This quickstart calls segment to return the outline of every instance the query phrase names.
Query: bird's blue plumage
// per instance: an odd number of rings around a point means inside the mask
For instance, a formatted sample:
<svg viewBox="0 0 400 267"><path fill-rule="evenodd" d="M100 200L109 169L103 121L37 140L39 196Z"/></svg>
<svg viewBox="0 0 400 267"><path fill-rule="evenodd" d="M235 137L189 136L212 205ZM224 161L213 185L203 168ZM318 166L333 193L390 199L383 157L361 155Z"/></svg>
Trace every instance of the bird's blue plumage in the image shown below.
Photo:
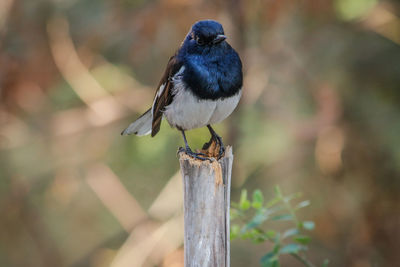
<svg viewBox="0 0 400 267"><path fill-rule="evenodd" d="M217 21L208 20L206 21L201 21L193 25L192 29L187 36L178 52L177 57L182 62L185 67L185 71L183 75L183 80L190 90L197 96L202 99L209 99L213 100L221 98L229 97L236 94L242 86L242 66L241 61L238 55L227 42L223 41L216 44L212 41L219 35L224 35L223 27ZM195 39L200 37L200 43Z"/></svg>

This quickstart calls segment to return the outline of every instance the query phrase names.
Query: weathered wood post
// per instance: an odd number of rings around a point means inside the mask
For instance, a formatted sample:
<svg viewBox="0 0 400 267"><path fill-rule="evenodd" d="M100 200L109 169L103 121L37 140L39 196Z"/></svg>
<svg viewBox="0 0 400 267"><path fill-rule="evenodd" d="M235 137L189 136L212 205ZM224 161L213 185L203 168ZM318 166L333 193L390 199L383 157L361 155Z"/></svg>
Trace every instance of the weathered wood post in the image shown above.
<svg viewBox="0 0 400 267"><path fill-rule="evenodd" d="M179 153L179 157L184 189L184 255L185 267L230 267L230 222L229 218L231 177L233 156L231 147L227 147L224 156L218 161L204 161L196 160L190 157L183 152Z"/></svg>

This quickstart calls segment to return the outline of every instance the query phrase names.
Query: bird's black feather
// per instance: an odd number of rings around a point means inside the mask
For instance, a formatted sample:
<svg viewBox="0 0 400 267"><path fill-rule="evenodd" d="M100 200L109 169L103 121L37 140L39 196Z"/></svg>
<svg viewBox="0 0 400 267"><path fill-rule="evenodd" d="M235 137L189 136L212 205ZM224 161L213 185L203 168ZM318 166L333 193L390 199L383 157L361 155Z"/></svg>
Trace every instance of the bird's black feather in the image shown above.
<svg viewBox="0 0 400 267"><path fill-rule="evenodd" d="M154 103L152 109L153 115L151 136L153 137L159 132L164 108L172 102L173 98L172 90L173 86L171 79L179 70L182 66L183 62L179 61L176 54L170 58L163 76L159 83L158 88L155 95ZM163 91L160 95L158 90L163 90Z"/></svg>

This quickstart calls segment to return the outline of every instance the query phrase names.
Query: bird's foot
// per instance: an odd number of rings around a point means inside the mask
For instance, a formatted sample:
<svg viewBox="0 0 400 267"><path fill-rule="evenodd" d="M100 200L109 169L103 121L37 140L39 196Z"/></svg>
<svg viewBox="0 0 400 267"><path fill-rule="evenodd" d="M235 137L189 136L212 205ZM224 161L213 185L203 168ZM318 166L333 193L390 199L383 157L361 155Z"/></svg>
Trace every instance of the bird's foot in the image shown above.
<svg viewBox="0 0 400 267"><path fill-rule="evenodd" d="M212 136L209 141L210 142L205 143L202 148L202 151L208 154L209 157L214 157L218 159L218 160L222 158L224 154L225 150L225 148L223 144L222 139L220 136L216 135L217 136Z"/></svg>
<svg viewBox="0 0 400 267"><path fill-rule="evenodd" d="M210 150L209 149L211 146L214 140L212 136L209 141L210 142L205 143L202 148L203 152L204 151Z"/></svg>
<svg viewBox="0 0 400 267"><path fill-rule="evenodd" d="M217 135L216 135L211 138L215 138L215 139L219 146L218 159L218 160L221 159L225 152L225 148L221 137Z"/></svg>
<svg viewBox="0 0 400 267"><path fill-rule="evenodd" d="M201 153L196 153L192 151L189 147L186 148L180 147L178 151L178 153L183 152L190 156L191 157L199 160L206 161L204 160L209 160L211 162L214 160L206 155L207 154Z"/></svg>

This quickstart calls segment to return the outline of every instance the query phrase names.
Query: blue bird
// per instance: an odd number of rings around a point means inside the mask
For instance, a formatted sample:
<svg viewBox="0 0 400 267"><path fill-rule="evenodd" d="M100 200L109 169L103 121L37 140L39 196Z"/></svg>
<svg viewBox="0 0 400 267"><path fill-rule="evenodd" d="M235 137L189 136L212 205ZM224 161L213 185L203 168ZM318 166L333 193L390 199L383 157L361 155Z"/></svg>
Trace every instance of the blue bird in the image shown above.
<svg viewBox="0 0 400 267"><path fill-rule="evenodd" d="M151 108L132 123L120 134L125 135L134 134L140 136L151 134L153 138L159 131L163 116L171 126L181 131L185 144L185 149L179 149L194 157L205 161L204 154L194 152L190 149L184 131L207 126L211 135L210 145L213 139L220 147L218 159L224 154L224 146L221 138L210 125L220 122L229 116L236 107L241 97L243 80L242 65L239 55L226 41L222 25L215 20L204 20L194 23L177 52L170 58L164 74L160 82Z"/></svg>

